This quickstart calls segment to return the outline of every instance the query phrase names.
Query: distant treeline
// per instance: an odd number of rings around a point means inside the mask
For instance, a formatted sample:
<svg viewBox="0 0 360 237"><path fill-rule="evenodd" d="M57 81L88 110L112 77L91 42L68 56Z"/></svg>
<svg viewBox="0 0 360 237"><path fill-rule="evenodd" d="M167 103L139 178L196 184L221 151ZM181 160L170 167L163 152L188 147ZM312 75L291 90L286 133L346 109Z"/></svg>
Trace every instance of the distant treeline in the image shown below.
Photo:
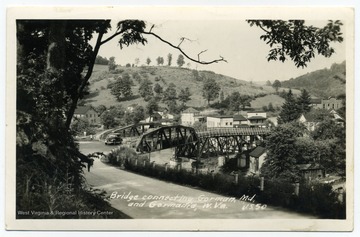
<svg viewBox="0 0 360 237"><path fill-rule="evenodd" d="M95 64L106 65L108 65L109 61L106 57L103 58L102 56L98 55L95 60Z"/></svg>

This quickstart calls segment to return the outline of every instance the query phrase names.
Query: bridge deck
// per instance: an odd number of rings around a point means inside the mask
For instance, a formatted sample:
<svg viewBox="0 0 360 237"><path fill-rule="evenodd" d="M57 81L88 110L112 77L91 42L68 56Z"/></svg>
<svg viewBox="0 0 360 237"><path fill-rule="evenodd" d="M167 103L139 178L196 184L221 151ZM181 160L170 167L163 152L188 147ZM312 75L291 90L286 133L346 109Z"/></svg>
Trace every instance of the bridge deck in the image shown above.
<svg viewBox="0 0 360 237"><path fill-rule="evenodd" d="M264 135L269 133L271 129L267 128L255 128L245 127L243 128L215 128L204 131L196 131L197 134L199 138L211 137L222 136L226 136L241 135L245 136L252 135Z"/></svg>

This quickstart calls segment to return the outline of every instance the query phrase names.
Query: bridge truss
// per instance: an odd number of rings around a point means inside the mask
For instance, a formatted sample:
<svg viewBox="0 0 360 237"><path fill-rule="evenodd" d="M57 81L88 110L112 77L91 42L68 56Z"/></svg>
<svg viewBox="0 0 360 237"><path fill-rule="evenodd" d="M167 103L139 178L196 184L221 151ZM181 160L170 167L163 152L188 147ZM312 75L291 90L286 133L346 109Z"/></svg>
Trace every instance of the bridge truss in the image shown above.
<svg viewBox="0 0 360 237"><path fill-rule="evenodd" d="M175 126L168 126L155 129L143 134L136 146L136 150L139 152L144 153L175 147L175 156L196 159L217 155L233 153L242 151L244 147L248 148L253 145L256 141L262 141L266 135L271 131L267 128L226 128L214 129L203 131L195 131L194 128L177 125Z"/></svg>

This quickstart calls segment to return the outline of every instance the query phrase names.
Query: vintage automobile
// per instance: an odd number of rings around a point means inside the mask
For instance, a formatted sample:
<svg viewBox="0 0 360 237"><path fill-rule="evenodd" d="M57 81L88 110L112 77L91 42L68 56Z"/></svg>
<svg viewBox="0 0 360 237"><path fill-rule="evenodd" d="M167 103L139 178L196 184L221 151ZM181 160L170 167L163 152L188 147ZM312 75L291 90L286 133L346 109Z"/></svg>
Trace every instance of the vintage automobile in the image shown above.
<svg viewBox="0 0 360 237"><path fill-rule="evenodd" d="M105 145L119 145L121 144L123 139L119 136L121 135L115 134L112 134L108 135L105 141Z"/></svg>

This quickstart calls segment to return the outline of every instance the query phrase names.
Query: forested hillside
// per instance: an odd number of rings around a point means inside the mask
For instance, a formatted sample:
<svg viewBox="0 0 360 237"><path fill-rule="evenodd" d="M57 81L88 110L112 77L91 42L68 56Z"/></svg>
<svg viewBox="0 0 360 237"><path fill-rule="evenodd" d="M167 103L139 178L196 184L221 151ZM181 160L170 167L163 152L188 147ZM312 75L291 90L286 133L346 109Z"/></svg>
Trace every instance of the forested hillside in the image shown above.
<svg viewBox="0 0 360 237"><path fill-rule="evenodd" d="M321 98L326 98L332 96L337 96L345 93L346 89L345 85L346 79L346 61L340 64L333 64L328 70L327 68L315 71L287 81L282 81L282 87L301 89L305 89L310 92L311 95Z"/></svg>
<svg viewBox="0 0 360 237"><path fill-rule="evenodd" d="M95 65L94 72L90 80L89 89L90 93L86 98L85 102L94 106L102 105L109 106L120 104L118 99L111 93L110 87L117 79L128 75L132 82L131 90L133 95L132 97L121 99L121 105L126 106L133 104L145 105L146 103L139 93L139 88L142 81L146 79L151 82L153 89L157 83L164 90L173 82L178 95L182 89L189 88L191 95L190 99L187 103L188 106L201 107L207 105L207 101L203 98L202 93L203 81L207 78L214 78L223 92L225 97L236 91L243 95L248 95L252 96L260 94L268 94L276 91L270 86L259 86L246 81L240 80L208 71L198 71L185 68L162 66L121 67L119 66L113 71L109 72L108 66L102 65Z"/></svg>

